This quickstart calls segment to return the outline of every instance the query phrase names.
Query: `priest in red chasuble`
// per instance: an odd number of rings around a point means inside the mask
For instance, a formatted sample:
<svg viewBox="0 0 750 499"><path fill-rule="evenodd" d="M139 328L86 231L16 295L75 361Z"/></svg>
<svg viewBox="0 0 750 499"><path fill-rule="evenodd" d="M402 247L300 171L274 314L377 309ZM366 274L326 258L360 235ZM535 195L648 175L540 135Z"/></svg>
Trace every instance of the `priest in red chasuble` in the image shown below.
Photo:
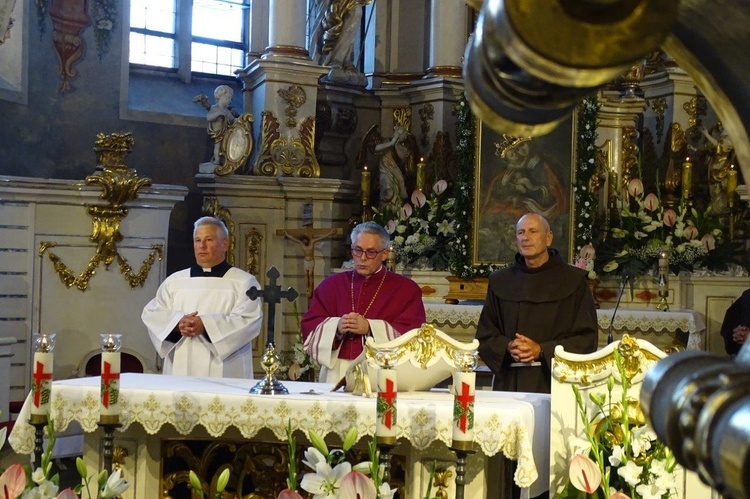
<svg viewBox="0 0 750 499"><path fill-rule="evenodd" d="M557 250L550 248L553 238L548 221L540 214L530 213L521 217L516 225L516 243L518 251L515 263L490 275L486 300L480 316L476 337L480 342L479 351L480 357L495 375L493 390L549 393L551 388L551 362L556 345L563 345L566 351L576 353L588 353L596 351L598 330L595 305L586 280L586 271L564 263Z"/></svg>
<svg viewBox="0 0 750 499"><path fill-rule="evenodd" d="M389 341L413 329L421 327L426 319L421 290L417 284L410 279L388 271L385 266L389 251L390 237L384 228L373 222L365 222L355 227L351 234L351 250L355 266L354 270L332 275L323 280L315 290L308 310L301 322L306 351L321 365L320 382L336 383L343 377L352 360L356 359L362 351L367 337L372 335L378 343Z"/></svg>

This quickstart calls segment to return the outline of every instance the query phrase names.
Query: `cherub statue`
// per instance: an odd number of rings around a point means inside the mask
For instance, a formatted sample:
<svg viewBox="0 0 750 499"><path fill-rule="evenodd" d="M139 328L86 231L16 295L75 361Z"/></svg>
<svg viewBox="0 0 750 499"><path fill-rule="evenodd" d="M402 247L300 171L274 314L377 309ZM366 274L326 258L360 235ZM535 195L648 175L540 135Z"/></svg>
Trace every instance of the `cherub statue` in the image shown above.
<svg viewBox="0 0 750 499"><path fill-rule="evenodd" d="M233 96L233 89L226 85L218 85L214 91L215 104L210 105L206 96L202 93L194 98L194 102L200 103L207 111L207 130L209 135L214 141L214 150L211 162L215 165L221 165L220 146L226 132L230 125L239 117L239 113L231 107L231 103Z"/></svg>

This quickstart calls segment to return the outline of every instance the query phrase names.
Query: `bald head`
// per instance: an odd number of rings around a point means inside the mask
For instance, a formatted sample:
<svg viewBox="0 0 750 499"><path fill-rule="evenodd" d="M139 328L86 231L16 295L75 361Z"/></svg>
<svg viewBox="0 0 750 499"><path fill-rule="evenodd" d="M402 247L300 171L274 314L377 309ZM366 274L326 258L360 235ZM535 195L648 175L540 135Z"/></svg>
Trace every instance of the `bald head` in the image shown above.
<svg viewBox="0 0 750 499"><path fill-rule="evenodd" d="M546 218L541 215L537 213L527 213L521 217L518 221L516 225L516 231L521 226L523 221L528 220L534 219L540 223L541 223L544 228L546 232L551 232L549 223Z"/></svg>
<svg viewBox="0 0 750 499"><path fill-rule="evenodd" d="M551 246L553 235L548 222L544 217L536 213L528 213L520 218L516 225L516 241L518 252L524 257L527 267L532 268L538 267L548 261L549 257L547 249Z"/></svg>

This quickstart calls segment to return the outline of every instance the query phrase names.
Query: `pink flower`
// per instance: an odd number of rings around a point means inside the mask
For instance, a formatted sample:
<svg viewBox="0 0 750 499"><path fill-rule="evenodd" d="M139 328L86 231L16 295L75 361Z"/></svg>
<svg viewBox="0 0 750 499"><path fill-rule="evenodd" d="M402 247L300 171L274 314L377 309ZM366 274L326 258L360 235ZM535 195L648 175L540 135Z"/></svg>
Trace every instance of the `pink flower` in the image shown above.
<svg viewBox="0 0 750 499"><path fill-rule="evenodd" d="M403 207L400 210L399 215L401 220L405 220L409 218L413 212L413 208L412 207L409 203L405 203Z"/></svg>
<svg viewBox="0 0 750 499"><path fill-rule="evenodd" d="M304 499L302 495L295 491L293 491L287 488L287 489L282 490L279 494L277 499Z"/></svg>
<svg viewBox="0 0 750 499"><path fill-rule="evenodd" d="M7 468L0 478L0 489L5 495L2 499L14 499L21 496L25 489L27 480L26 474L23 468L20 464L13 464Z"/></svg>
<svg viewBox="0 0 750 499"><path fill-rule="evenodd" d="M377 495L377 491L373 482L368 476L356 471L352 471L343 477L340 484L339 499L376 499Z"/></svg>
<svg viewBox="0 0 750 499"><path fill-rule="evenodd" d="M635 198L643 193L644 189L643 182L639 179L636 178L629 181L628 186L628 191L630 195Z"/></svg>
<svg viewBox="0 0 750 499"><path fill-rule="evenodd" d="M716 241L715 237L711 234L709 233L705 233L701 239L701 241L708 251L714 250L716 246Z"/></svg>
<svg viewBox="0 0 750 499"><path fill-rule="evenodd" d="M644 205L646 209L652 212L658 208L659 204L659 200L654 193L649 193L644 200Z"/></svg>
<svg viewBox="0 0 750 499"><path fill-rule="evenodd" d="M572 484L575 488L588 494L593 494L600 486L602 477L598 466L589 458L581 454L577 454L572 458L569 468L569 476Z"/></svg>
<svg viewBox="0 0 750 499"><path fill-rule="evenodd" d="M79 497L72 489L68 488L64 490L57 496L57 498L55 499L79 499Z"/></svg>
<svg viewBox="0 0 750 499"><path fill-rule="evenodd" d="M420 208L424 206L426 202L426 196L421 190L417 189L415 190L414 190L411 196L411 200L414 205Z"/></svg>
<svg viewBox="0 0 750 499"><path fill-rule="evenodd" d="M579 252L580 255L583 259L588 260L592 260L595 258L596 252L594 247L592 244L588 244L583 246Z"/></svg>
<svg viewBox="0 0 750 499"><path fill-rule="evenodd" d="M664 212L663 217L663 221L665 225L669 227L673 227L675 224L677 219L677 215L675 211L672 209L668 209Z"/></svg>
<svg viewBox="0 0 750 499"><path fill-rule="evenodd" d="M689 240L693 240L697 238L699 234L698 228L693 225L689 225L685 227L684 231L685 237Z"/></svg>
<svg viewBox="0 0 750 499"><path fill-rule="evenodd" d="M446 180L441 179L433 185L433 192L437 195L439 195L446 190L448 185Z"/></svg>
<svg viewBox="0 0 750 499"><path fill-rule="evenodd" d="M613 494L609 496L609 499L630 499L630 497L622 492L618 491Z"/></svg>
<svg viewBox="0 0 750 499"><path fill-rule="evenodd" d="M393 220L389 220L386 224L385 228L388 233L388 234L392 234L395 232L396 228L396 222Z"/></svg>

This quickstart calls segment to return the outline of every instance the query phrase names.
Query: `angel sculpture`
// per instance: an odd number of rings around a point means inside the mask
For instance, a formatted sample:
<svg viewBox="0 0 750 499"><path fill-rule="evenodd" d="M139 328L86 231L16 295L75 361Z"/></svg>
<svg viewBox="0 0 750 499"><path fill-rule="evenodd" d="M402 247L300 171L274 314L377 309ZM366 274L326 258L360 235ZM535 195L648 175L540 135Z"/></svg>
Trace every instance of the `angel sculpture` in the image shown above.
<svg viewBox="0 0 750 499"><path fill-rule="evenodd" d="M359 164L367 164L365 152L379 156L379 207L383 211L397 212L404 204L410 192L415 188L417 164L419 153L416 138L402 126L395 126L392 139L385 140L379 133L377 125L373 125L364 137L361 150Z"/></svg>

